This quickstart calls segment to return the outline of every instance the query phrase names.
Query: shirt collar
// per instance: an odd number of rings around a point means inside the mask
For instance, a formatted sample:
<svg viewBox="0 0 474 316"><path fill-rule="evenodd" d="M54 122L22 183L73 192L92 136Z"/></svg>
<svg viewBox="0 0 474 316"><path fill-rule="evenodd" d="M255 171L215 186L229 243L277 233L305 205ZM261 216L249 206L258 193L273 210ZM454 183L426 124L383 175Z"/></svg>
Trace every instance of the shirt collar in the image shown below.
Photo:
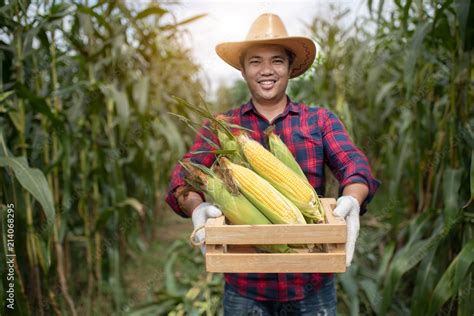
<svg viewBox="0 0 474 316"><path fill-rule="evenodd" d="M287 105L284 111L281 115L282 116L286 116L289 112L296 113L300 113L300 108L298 104L291 101L291 100L287 95ZM257 113L257 111L251 99L246 104L242 105L241 111L241 115L243 115L249 112L250 111L254 111L252 112Z"/></svg>

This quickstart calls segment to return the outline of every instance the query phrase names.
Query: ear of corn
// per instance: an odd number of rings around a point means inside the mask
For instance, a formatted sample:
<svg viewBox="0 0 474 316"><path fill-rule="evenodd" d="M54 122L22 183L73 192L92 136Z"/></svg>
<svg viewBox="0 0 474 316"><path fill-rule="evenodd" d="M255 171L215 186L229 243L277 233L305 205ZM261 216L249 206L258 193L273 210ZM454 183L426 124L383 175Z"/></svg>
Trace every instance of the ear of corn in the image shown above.
<svg viewBox="0 0 474 316"><path fill-rule="evenodd" d="M292 170L302 179L305 181L307 181L306 177L300 166L289 149L279 136L274 133L274 127L272 124L265 132L268 138L269 147L272 154Z"/></svg>
<svg viewBox="0 0 474 316"><path fill-rule="evenodd" d="M252 168L255 171L269 182L280 192L298 207L304 215L318 222L322 222L324 218L322 212L322 206L314 189L307 180L303 179L259 143L242 134L238 136L238 142L246 159Z"/></svg>
<svg viewBox="0 0 474 316"><path fill-rule="evenodd" d="M306 222L302 214L296 206L264 179L250 169L231 162L225 158L220 158L220 163L229 170L239 189L273 224L305 224Z"/></svg>
<svg viewBox="0 0 474 316"><path fill-rule="evenodd" d="M192 179L195 183L200 183L200 189L203 189L213 202L220 208L224 215L232 224L241 225L250 225L271 224L271 221L267 218L244 196L237 191L233 189L209 169L207 174L188 164L188 172L187 177ZM257 245L256 247L266 252L281 253L291 252L291 249L286 245Z"/></svg>

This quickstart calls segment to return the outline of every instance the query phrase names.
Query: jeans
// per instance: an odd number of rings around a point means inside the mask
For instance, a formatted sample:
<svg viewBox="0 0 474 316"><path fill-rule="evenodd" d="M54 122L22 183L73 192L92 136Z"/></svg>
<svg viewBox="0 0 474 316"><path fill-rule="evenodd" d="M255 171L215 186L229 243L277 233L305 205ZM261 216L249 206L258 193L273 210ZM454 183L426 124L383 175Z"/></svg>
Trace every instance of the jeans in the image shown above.
<svg viewBox="0 0 474 316"><path fill-rule="evenodd" d="M247 298L242 296L232 288L226 284L224 294L224 316L230 316L257 315L261 316L272 315L321 315L336 316L336 293L335 289L334 278L331 278L321 285L319 291L311 293L305 299L284 302L272 301L259 301Z"/></svg>

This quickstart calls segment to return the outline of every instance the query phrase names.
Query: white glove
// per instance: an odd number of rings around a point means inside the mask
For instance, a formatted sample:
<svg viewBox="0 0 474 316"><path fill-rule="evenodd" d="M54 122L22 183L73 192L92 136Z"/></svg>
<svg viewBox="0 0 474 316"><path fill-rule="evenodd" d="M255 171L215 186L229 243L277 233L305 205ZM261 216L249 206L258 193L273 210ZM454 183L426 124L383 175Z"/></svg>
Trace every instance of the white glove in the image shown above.
<svg viewBox="0 0 474 316"><path fill-rule="evenodd" d="M360 206L358 201L354 197L350 196L341 196L337 201L337 205L333 212L334 216L345 218L347 230L346 257L346 266L349 267L351 263L355 249L355 245L359 232L360 225L359 220Z"/></svg>
<svg viewBox="0 0 474 316"><path fill-rule="evenodd" d="M215 206L211 203L203 202L194 209L192 213L192 219L193 225L195 230L200 227L204 226L208 218L212 218L219 217L223 215L220 209ZM205 233L204 229L200 229L195 234L194 238L197 243L204 242L205 238ZM206 251L205 243L200 246L203 256Z"/></svg>

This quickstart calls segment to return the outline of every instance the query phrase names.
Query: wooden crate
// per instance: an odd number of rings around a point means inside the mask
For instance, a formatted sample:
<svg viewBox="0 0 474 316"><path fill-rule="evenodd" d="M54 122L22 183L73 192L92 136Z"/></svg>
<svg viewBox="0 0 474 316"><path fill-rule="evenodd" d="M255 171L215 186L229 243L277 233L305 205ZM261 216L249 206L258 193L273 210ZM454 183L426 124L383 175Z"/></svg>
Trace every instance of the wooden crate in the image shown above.
<svg viewBox="0 0 474 316"><path fill-rule="evenodd" d="M284 273L297 272L346 272L345 260L346 226L344 219L333 217L332 212L337 202L332 198L321 198L322 203L326 212L326 224L312 224L304 225L300 224L288 225L284 224L274 225L226 225L224 216L208 220L205 226L206 240L206 271L211 272L227 272L231 273L238 272ZM257 252L253 245L260 244L322 244L324 250L310 252L306 249L298 249L296 253L265 253Z"/></svg>

